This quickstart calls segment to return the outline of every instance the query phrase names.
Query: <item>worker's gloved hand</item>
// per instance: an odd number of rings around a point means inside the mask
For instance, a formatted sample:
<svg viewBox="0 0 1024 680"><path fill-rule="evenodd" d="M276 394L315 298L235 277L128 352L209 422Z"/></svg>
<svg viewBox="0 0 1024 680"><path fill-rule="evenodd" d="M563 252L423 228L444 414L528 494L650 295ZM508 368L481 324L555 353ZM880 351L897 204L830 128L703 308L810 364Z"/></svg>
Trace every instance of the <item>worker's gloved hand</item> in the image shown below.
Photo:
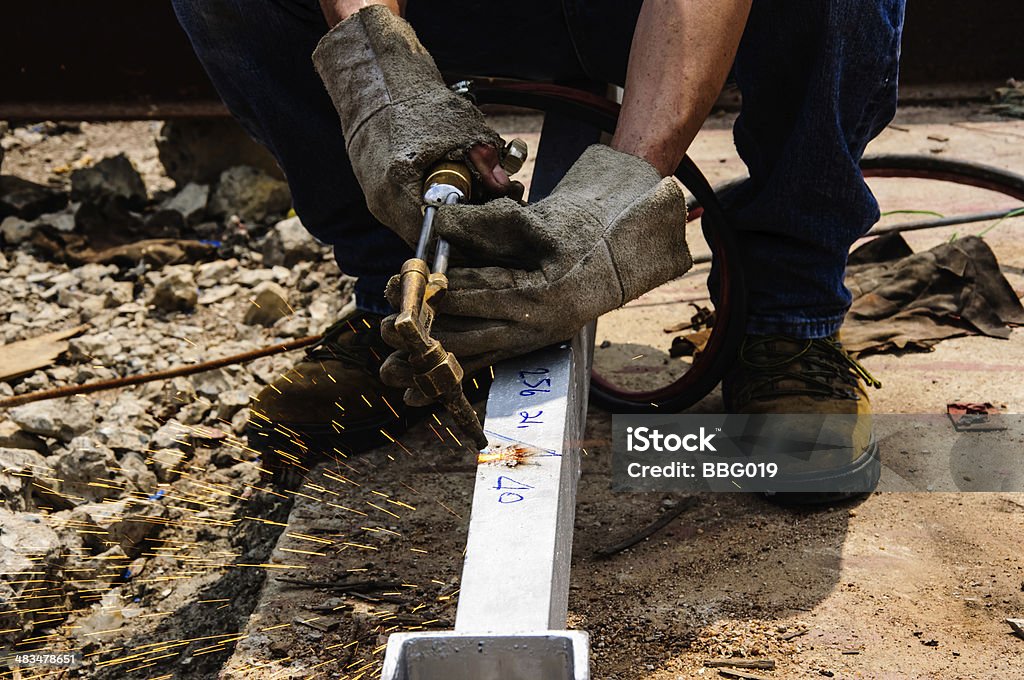
<svg viewBox="0 0 1024 680"><path fill-rule="evenodd" d="M495 194L510 183L498 162L503 143L499 135L485 124L482 114L466 99L447 88L432 58L419 42L411 26L382 5L369 5L339 24L323 38L313 54L313 61L339 114L351 163L372 214L414 246L422 223L422 184L426 171L441 160L468 160L479 173L478 179Z"/></svg>
<svg viewBox="0 0 1024 680"><path fill-rule="evenodd" d="M596 144L587 149L548 198L527 207L505 198L480 205L459 205L440 207L434 224L438 235L447 239L463 261L487 263L491 266L449 269L449 290L441 304L433 335L460 360L468 376L500 360L569 339L587 323L687 271L693 265L685 239L686 203L683 191L672 178L662 179L657 171L643 159ZM408 386L409 368L395 355L382 370L382 379L396 386ZM392 316L382 326L385 342L396 342ZM393 279L388 291L391 304L397 303L398 281Z"/></svg>

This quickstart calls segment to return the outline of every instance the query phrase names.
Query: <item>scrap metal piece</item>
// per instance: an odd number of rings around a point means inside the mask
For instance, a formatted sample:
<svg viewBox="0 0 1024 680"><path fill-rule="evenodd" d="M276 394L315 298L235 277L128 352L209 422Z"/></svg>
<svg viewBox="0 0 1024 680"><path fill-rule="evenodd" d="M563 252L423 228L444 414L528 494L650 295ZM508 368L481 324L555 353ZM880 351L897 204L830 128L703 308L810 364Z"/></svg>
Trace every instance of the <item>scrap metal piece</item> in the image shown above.
<svg viewBox="0 0 1024 680"><path fill-rule="evenodd" d="M983 403L953 403L947 404L947 413L956 431L960 432L971 431L977 432L982 431L999 431L1007 429L1005 424L1001 422L1000 416L1002 412L990 402Z"/></svg>

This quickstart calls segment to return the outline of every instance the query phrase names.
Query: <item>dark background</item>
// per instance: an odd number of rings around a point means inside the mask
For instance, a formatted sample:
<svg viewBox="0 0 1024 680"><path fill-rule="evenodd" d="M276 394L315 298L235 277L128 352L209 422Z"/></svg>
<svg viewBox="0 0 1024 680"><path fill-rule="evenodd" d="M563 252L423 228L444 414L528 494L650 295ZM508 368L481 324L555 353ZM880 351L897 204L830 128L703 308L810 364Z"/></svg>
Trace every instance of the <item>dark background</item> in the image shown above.
<svg viewBox="0 0 1024 680"><path fill-rule="evenodd" d="M169 1L112 0L73 2L66 0L22 1L4 12L3 58L0 64L0 119L162 118L180 116L219 116L225 113L175 19ZM1020 0L909 0L904 43L903 82L906 94L915 99L982 96L1010 77L1024 78L1024 43L1020 31L1024 21L1024 3Z"/></svg>

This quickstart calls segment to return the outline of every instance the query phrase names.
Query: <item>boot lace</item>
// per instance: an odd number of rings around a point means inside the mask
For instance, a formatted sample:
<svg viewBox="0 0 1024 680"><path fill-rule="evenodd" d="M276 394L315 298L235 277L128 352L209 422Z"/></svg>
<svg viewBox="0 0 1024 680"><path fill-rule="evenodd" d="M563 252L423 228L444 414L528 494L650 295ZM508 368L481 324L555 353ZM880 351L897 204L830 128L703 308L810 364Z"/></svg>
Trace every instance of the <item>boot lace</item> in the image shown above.
<svg viewBox="0 0 1024 680"><path fill-rule="evenodd" d="M783 336L749 336L741 347L739 359L748 370L749 379L744 386L741 397L744 401L753 399L786 396L806 396L849 399L855 397L858 377L871 387L879 388L883 385L857 361L849 355L835 337L805 340L800 348L792 348L793 339ZM794 365L799 359L800 367Z"/></svg>

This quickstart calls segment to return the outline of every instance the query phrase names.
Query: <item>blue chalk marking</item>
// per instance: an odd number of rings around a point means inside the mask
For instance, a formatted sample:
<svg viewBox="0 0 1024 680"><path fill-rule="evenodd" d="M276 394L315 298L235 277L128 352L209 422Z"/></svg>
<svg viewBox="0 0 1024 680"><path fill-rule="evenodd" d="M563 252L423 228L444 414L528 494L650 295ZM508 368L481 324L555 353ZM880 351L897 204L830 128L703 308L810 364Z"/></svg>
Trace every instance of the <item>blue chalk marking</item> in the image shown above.
<svg viewBox="0 0 1024 680"><path fill-rule="evenodd" d="M556 452L555 450L543 448L522 440L516 439L491 430L485 430L485 433L492 436L506 441L512 443L521 445L533 449L544 452L548 456L561 457L561 454Z"/></svg>

